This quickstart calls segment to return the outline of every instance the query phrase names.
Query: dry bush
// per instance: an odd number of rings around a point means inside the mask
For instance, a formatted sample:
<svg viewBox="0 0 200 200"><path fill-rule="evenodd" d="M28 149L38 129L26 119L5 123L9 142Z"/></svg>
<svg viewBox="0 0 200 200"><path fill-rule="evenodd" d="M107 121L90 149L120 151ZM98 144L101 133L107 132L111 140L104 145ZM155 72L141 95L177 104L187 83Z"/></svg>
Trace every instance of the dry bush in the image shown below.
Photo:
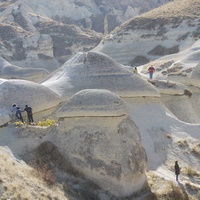
<svg viewBox="0 0 200 200"><path fill-rule="evenodd" d="M169 133L167 135L166 133L166 137L169 139L172 139L172 135L173 134Z"/></svg>
<svg viewBox="0 0 200 200"><path fill-rule="evenodd" d="M0 200L6 200L10 199L15 200L22 200L43 199L48 200L46 199L63 200L69 200L64 192L62 187L58 187L59 185L54 186L50 187L46 184L38 174L38 172L23 162L16 160L13 156L9 154L1 147L0 150ZM44 170L46 172L42 172L46 175L44 177L48 182L48 184L53 184L56 179L51 179L52 175L48 169L49 168L42 168L40 171Z"/></svg>
<svg viewBox="0 0 200 200"><path fill-rule="evenodd" d="M196 144L198 145L194 145L191 152L192 152L195 156L200 157L200 144Z"/></svg>
<svg viewBox="0 0 200 200"><path fill-rule="evenodd" d="M54 126L58 123L53 119L44 119L43 121L39 121L37 124L37 126Z"/></svg>
<svg viewBox="0 0 200 200"><path fill-rule="evenodd" d="M187 89L184 90L184 95L191 97L192 95L192 91L191 91Z"/></svg>
<svg viewBox="0 0 200 200"><path fill-rule="evenodd" d="M168 193L166 194L168 198L168 199L179 200L184 200L189 199L185 191L180 187L176 185L171 181L169 183Z"/></svg>
<svg viewBox="0 0 200 200"><path fill-rule="evenodd" d="M196 193L198 193L200 188L195 185L190 183L191 182L186 182L185 185L188 189Z"/></svg>
<svg viewBox="0 0 200 200"><path fill-rule="evenodd" d="M187 190L194 198L195 199L200 199L200 187L197 187L196 185L189 183L191 182L186 182L185 185L187 189Z"/></svg>
<svg viewBox="0 0 200 200"><path fill-rule="evenodd" d="M36 170L37 175L43 179L49 186L52 186L56 184L56 178L53 172L53 170L50 170L47 164L41 165L38 161L34 161L31 163L32 167Z"/></svg>
<svg viewBox="0 0 200 200"><path fill-rule="evenodd" d="M168 181L152 172L148 173L147 172L148 181L149 185L152 192L153 193L154 193L156 197L155 199L164 200L189 200L188 196L186 192L183 187L179 187L181 186L175 184L171 181Z"/></svg>
<svg viewBox="0 0 200 200"><path fill-rule="evenodd" d="M186 167L188 168L184 168L180 171L183 171L181 172L189 176L190 177L200 177L200 173L198 171L191 167Z"/></svg>
<svg viewBox="0 0 200 200"><path fill-rule="evenodd" d="M181 140L177 142L177 145L182 148L184 147L188 147L189 146L186 140Z"/></svg>

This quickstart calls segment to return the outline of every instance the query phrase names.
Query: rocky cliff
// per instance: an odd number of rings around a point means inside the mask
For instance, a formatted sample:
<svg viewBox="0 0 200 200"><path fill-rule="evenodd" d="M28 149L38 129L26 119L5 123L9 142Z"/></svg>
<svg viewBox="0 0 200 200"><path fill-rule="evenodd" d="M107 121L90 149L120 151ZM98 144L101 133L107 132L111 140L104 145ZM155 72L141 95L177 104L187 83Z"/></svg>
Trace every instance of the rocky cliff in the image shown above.
<svg viewBox="0 0 200 200"><path fill-rule="evenodd" d="M102 39L102 33L106 34L127 20L138 15L161 5L169 1L170 0L153 0L149 1L127 0L106 1L86 0L82 1L78 0L71 1L67 0L49 1L45 0L41 1L16 0L0 1L1 14L0 12L0 39L0 56L13 64L23 67L45 68L49 71L53 71L72 56L80 51L85 52L94 48Z"/></svg>
<svg viewBox="0 0 200 200"><path fill-rule="evenodd" d="M188 1L184 0L177 0L162 6L144 14L137 17L133 18L117 28L103 39L101 43L94 50L100 51L110 56L117 61L123 64L134 66L139 66L159 58L170 54L174 54L186 49L192 45L199 39L200 30L199 21L200 23L199 12L199 0L192 0Z"/></svg>

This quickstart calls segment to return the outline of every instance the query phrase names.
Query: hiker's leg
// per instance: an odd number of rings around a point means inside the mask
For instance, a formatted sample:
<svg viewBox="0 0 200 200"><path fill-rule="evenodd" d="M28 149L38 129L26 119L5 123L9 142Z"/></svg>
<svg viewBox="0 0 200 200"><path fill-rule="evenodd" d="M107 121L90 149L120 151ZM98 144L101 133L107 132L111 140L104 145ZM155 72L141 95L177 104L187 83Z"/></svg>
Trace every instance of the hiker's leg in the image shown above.
<svg viewBox="0 0 200 200"><path fill-rule="evenodd" d="M149 73L150 79L152 79L152 73L151 72Z"/></svg>
<svg viewBox="0 0 200 200"><path fill-rule="evenodd" d="M18 113L16 113L15 116L19 119Z"/></svg>
<svg viewBox="0 0 200 200"><path fill-rule="evenodd" d="M28 113L28 118L30 124L31 122L30 113L29 115Z"/></svg>
<svg viewBox="0 0 200 200"><path fill-rule="evenodd" d="M34 122L32 113L30 116L31 122Z"/></svg>
<svg viewBox="0 0 200 200"><path fill-rule="evenodd" d="M17 119L21 119L19 115L17 113L16 115Z"/></svg>
<svg viewBox="0 0 200 200"><path fill-rule="evenodd" d="M23 123L23 118L20 112L19 117L19 118Z"/></svg>

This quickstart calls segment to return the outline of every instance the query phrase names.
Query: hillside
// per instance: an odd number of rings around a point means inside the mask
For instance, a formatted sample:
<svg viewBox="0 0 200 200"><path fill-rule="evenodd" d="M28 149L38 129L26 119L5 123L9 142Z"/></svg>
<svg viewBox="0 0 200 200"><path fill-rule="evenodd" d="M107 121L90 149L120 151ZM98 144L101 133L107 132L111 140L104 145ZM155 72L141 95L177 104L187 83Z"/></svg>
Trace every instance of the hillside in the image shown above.
<svg viewBox="0 0 200 200"><path fill-rule="evenodd" d="M25 68L43 68L49 71L52 71L56 69L66 61L80 51L82 52L86 52L94 48L101 41L103 34L107 34L117 26L131 18L161 5L165 4L169 0L153 0L146 2L141 2L136 0L98 1L90 0L81 1L75 0L71 1L67 0L48 1L46 0L42 1L16 0L10 0L8 1L0 1L0 6L1 10L0 17L0 35L1 39L0 44L0 56L4 59L12 64Z"/></svg>
<svg viewBox="0 0 200 200"><path fill-rule="evenodd" d="M74 7L84 15L91 11L104 12L113 6L114 11L118 11L134 2L146 9L164 3L164 1L138 1L134 0L114 1L103 1L80 0L67 1L61 0L47 3L47 1L1 1L0 26L0 33L1 39L0 56L0 200L49 200L196 200L200 199L200 67L199 12L200 0L176 0L153 10L131 19L118 27L102 39L103 34L69 23L63 23L67 19L61 17L65 11L61 9L67 3L72 13ZM22 110L23 124L16 116L12 109L13 102ZM28 113L23 110L27 104L32 107L34 123L28 122ZM176 181L174 165L177 160L180 167L180 173ZM148 68L153 65L155 69L153 79L149 78ZM137 67L138 73L133 73L133 67ZM49 12L53 5L56 12ZM60 16L53 16L59 10ZM41 15L42 9L45 15ZM130 14L133 9L129 8Z"/></svg>
<svg viewBox="0 0 200 200"><path fill-rule="evenodd" d="M188 87L178 82L155 80L149 81L142 75L135 75L129 69L113 60L105 54L90 51L87 55L79 53L67 62L47 79L42 85L20 80L1 80L0 90L7 101L2 102L0 109L1 120L5 125L0 130L0 146L8 146L15 157L29 164L36 160L38 165L36 169L40 172L47 163L53 173L50 177L56 177L56 185L60 188L57 192L49 194L49 188L45 182L49 180L45 178L40 190L45 198L60 199L60 192L65 194L65 199L86 199L94 198L99 200L110 199L117 200L126 199L131 200L160 199L173 199L177 197L184 200L199 198L199 129L200 115L195 105L199 105L199 89L195 87ZM14 101L22 107L28 101L34 108L34 119L37 125L31 125L13 122L14 118L10 112L9 106L12 102L12 98L5 92L20 85ZM18 194L22 198L27 198L24 193L20 194L14 192L5 175L1 182L3 195L8 198L10 193L14 196ZM178 160L181 167L181 174L178 182L175 181L174 166L174 160ZM36 198L37 188L34 188L30 198ZM49 122L45 125L47 118L54 119L56 123ZM84 68L90 69L90 74L82 73ZM45 100L45 92L52 97ZM26 94L22 103L20 94ZM21 188L19 179L16 188ZM34 178L37 184L39 175ZM24 112L23 116L26 122L27 118ZM5 190L5 186L9 186L9 190ZM24 164L25 169L30 167ZM16 158L12 157L13 163ZM29 91L38 91L32 93Z"/></svg>
<svg viewBox="0 0 200 200"><path fill-rule="evenodd" d="M132 19L126 22L122 25L118 27L107 36L105 36L101 43L97 46L94 50L102 52L107 54L122 64L134 66L134 65L139 66L147 63L166 55L173 54L177 53L188 48L192 45L199 39L199 0L191 0L189 1L181 0L179 1L174 1Z"/></svg>

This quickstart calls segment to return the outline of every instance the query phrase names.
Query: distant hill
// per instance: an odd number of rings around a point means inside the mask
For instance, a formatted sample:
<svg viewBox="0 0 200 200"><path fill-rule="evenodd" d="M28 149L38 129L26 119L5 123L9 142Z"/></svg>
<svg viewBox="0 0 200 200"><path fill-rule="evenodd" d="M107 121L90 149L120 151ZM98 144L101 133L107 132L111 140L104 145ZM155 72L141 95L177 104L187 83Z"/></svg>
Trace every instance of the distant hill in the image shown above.
<svg viewBox="0 0 200 200"><path fill-rule="evenodd" d="M89 0L91 1L85 0L75 0L69 1L57 0L56 2L52 0L42 0L44 1L37 0L33 1L25 0L24 2L37 14L46 16L53 19L60 21L67 24L72 24L72 23L85 28L89 28L98 32L105 33L105 30L109 32L122 23L127 20L133 17L169 2L169 0L151 0L147 1L129 0Z"/></svg>
<svg viewBox="0 0 200 200"><path fill-rule="evenodd" d="M134 65L138 66L144 64L161 57L167 55L177 53L193 45L195 41L199 40L200 30L200 24L199 26L200 19L199 15L200 11L200 2L197 0L177 0L164 5L134 18L130 20L118 27L113 31L109 35L105 36L101 43L94 50L100 51L107 54L113 58L117 61L123 64L134 66Z"/></svg>
<svg viewBox="0 0 200 200"><path fill-rule="evenodd" d="M67 1L59 0L55 1L51 0L49 1L45 0L41 1L36 0L32 1L26 0L22 1L18 0L9 0L0 2L0 56L12 64L22 67L44 68L50 71L54 70L78 52L86 52L94 48L102 40L103 34L101 33L107 34L122 23L129 19L163 4L170 0L153 0L149 1L127 0L106 0L97 1L95 0L88 1L88 0L81 1L77 0Z"/></svg>

